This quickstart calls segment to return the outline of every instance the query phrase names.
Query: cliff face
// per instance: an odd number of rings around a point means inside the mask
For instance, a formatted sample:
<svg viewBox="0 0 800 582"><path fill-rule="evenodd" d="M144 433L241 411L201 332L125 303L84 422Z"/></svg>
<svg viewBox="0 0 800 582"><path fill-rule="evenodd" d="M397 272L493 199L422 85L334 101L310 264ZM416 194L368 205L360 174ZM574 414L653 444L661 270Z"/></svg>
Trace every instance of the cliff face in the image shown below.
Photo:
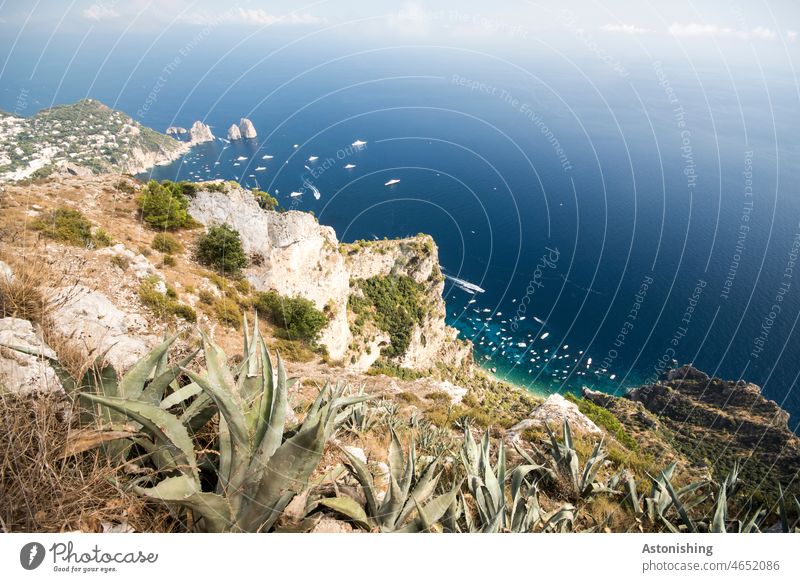
<svg viewBox="0 0 800 582"><path fill-rule="evenodd" d="M798 487L797 478L800 467L800 440L788 427L789 415L775 402L764 398L758 386L743 381L735 382L712 377L688 365L666 372L656 384L638 387L621 398L585 391L584 396L614 413L632 432L661 436L674 449L673 456L684 457L696 465L717 474L725 474L738 459L743 474L749 482L762 485L765 489L756 493L755 497L776 492L767 490L777 482L791 483L794 490Z"/></svg>
<svg viewBox="0 0 800 582"><path fill-rule="evenodd" d="M438 363L461 366L470 354L469 346L456 340L457 332L444 324L445 306L442 298L443 282L439 269L437 250L431 238L421 235L416 238L341 246L332 228L319 225L311 214L296 211L274 212L261 210L251 192L233 187L227 193L200 191L191 201L190 214L204 225L227 223L240 232L246 252L254 258L254 265L247 269L247 279L258 290L274 290L283 295L305 297L329 315L330 322L320 339L332 359L364 370L374 363L391 340L379 330L363 342L353 342L348 306L352 294L357 291L357 281L375 277L408 276L424 289L424 300L428 307L427 316L413 327L408 347L396 361L399 366L415 370L426 370Z"/></svg>

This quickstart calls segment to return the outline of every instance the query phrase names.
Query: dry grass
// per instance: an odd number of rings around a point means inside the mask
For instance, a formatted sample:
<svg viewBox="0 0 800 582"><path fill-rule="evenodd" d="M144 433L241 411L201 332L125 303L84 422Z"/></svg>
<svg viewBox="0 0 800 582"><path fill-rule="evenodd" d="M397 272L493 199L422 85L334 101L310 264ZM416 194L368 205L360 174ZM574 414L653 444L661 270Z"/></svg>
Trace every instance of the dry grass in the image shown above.
<svg viewBox="0 0 800 582"><path fill-rule="evenodd" d="M0 277L0 317L14 317L40 323L44 318L47 302L41 290L43 276L41 271L34 268L30 267L15 270L13 280L5 277Z"/></svg>
<svg viewBox="0 0 800 582"><path fill-rule="evenodd" d="M65 421L65 401L55 396L23 397L4 394L0 396L0 500L0 528L6 532L54 532L75 531L96 532L103 530L102 523L127 523L137 531L159 532L176 530L177 524L163 508L149 504L133 493L121 491L115 484L120 471L109 465L100 451L89 451L73 457L61 458L71 429Z"/></svg>

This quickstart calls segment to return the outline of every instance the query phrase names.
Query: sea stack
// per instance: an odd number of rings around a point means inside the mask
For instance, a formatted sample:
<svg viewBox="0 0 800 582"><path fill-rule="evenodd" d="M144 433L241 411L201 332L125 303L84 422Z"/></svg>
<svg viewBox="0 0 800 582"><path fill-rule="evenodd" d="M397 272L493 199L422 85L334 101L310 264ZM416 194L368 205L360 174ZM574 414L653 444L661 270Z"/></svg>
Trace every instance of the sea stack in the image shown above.
<svg viewBox="0 0 800 582"><path fill-rule="evenodd" d="M239 128L241 136L246 139L252 139L257 137L257 133L252 122L246 118L240 118Z"/></svg>
<svg viewBox="0 0 800 582"><path fill-rule="evenodd" d="M214 136L209 127L205 124L196 120L189 131L190 140L194 144L202 143L214 140Z"/></svg>
<svg viewBox="0 0 800 582"><path fill-rule="evenodd" d="M242 134L238 125L232 124L228 130L227 135L228 139L232 141L238 140L242 139Z"/></svg>
<svg viewBox="0 0 800 582"><path fill-rule="evenodd" d="M166 131L166 135L186 134L187 132L186 128L174 126L170 126Z"/></svg>

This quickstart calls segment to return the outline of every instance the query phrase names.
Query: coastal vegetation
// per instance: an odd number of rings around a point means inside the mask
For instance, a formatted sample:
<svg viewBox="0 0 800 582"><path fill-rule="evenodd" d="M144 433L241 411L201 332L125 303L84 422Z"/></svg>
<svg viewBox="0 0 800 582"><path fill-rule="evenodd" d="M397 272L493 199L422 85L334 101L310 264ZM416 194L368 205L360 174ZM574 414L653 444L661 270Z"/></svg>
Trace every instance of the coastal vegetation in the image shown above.
<svg viewBox="0 0 800 582"><path fill-rule="evenodd" d="M159 183L152 179L143 190L138 199L138 204L142 220L151 228L163 230L172 230L185 227L192 223L188 213L189 202L184 190L180 183L170 182Z"/></svg>
<svg viewBox="0 0 800 582"><path fill-rule="evenodd" d="M256 293L252 304L258 312L274 325L279 336L291 340L298 340L314 345L320 333L328 323L328 318L310 300L300 297L289 297L283 296L273 291Z"/></svg>
<svg viewBox="0 0 800 582"><path fill-rule="evenodd" d="M216 226L212 226L207 233L200 237L197 248L197 258L200 263L230 276L236 276L249 263L243 248L239 232L225 224Z"/></svg>

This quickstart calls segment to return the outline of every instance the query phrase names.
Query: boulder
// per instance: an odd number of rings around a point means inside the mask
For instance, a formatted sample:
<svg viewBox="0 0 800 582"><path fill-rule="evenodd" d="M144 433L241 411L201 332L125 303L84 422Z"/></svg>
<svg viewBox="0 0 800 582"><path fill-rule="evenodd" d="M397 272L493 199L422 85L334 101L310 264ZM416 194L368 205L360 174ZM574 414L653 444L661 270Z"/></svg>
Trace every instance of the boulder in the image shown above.
<svg viewBox="0 0 800 582"><path fill-rule="evenodd" d="M189 131L190 141L194 144L202 143L214 140L214 136L209 126L199 121L195 121Z"/></svg>
<svg viewBox="0 0 800 582"><path fill-rule="evenodd" d="M13 271L10 266L0 260L0 283L12 283L14 280L14 276Z"/></svg>
<svg viewBox="0 0 800 582"><path fill-rule="evenodd" d="M97 357L105 353L105 359L120 374L124 373L146 354L157 341L155 337L148 335L148 321L140 315L122 311L103 294L82 286L58 289L53 304L52 319L55 330L58 334L75 342L88 352L87 357Z"/></svg>
<svg viewBox="0 0 800 582"><path fill-rule="evenodd" d="M233 141L242 139L242 135L240 129L237 125L233 124L230 127L227 132L227 136L229 140Z"/></svg>
<svg viewBox="0 0 800 582"><path fill-rule="evenodd" d="M110 247L103 248L97 251L97 255L122 256L128 261L128 267L135 275L140 280L146 277L153 276L162 277L156 269L144 255L132 251L128 249L122 244L117 244Z"/></svg>
<svg viewBox="0 0 800 582"><path fill-rule="evenodd" d="M30 321L14 318L2 318L0 322L0 346L10 346L21 348L40 355L31 355L4 347L0 347L0 390L22 395L33 393L63 392L63 388L55 371L46 358L55 358L56 354L41 338L35 331Z"/></svg>
<svg viewBox="0 0 800 582"><path fill-rule="evenodd" d="M252 139L257 137L257 133L252 122L247 118L241 118L239 123L240 137L247 139Z"/></svg>
<svg viewBox="0 0 800 582"><path fill-rule="evenodd" d="M551 395L531 412L530 416L509 429L510 433L518 434L531 427L543 427L548 424L553 431L560 431L563 421L567 420L572 431L579 433L600 434L601 430L595 423L578 410L577 405L567 400L558 393Z"/></svg>

